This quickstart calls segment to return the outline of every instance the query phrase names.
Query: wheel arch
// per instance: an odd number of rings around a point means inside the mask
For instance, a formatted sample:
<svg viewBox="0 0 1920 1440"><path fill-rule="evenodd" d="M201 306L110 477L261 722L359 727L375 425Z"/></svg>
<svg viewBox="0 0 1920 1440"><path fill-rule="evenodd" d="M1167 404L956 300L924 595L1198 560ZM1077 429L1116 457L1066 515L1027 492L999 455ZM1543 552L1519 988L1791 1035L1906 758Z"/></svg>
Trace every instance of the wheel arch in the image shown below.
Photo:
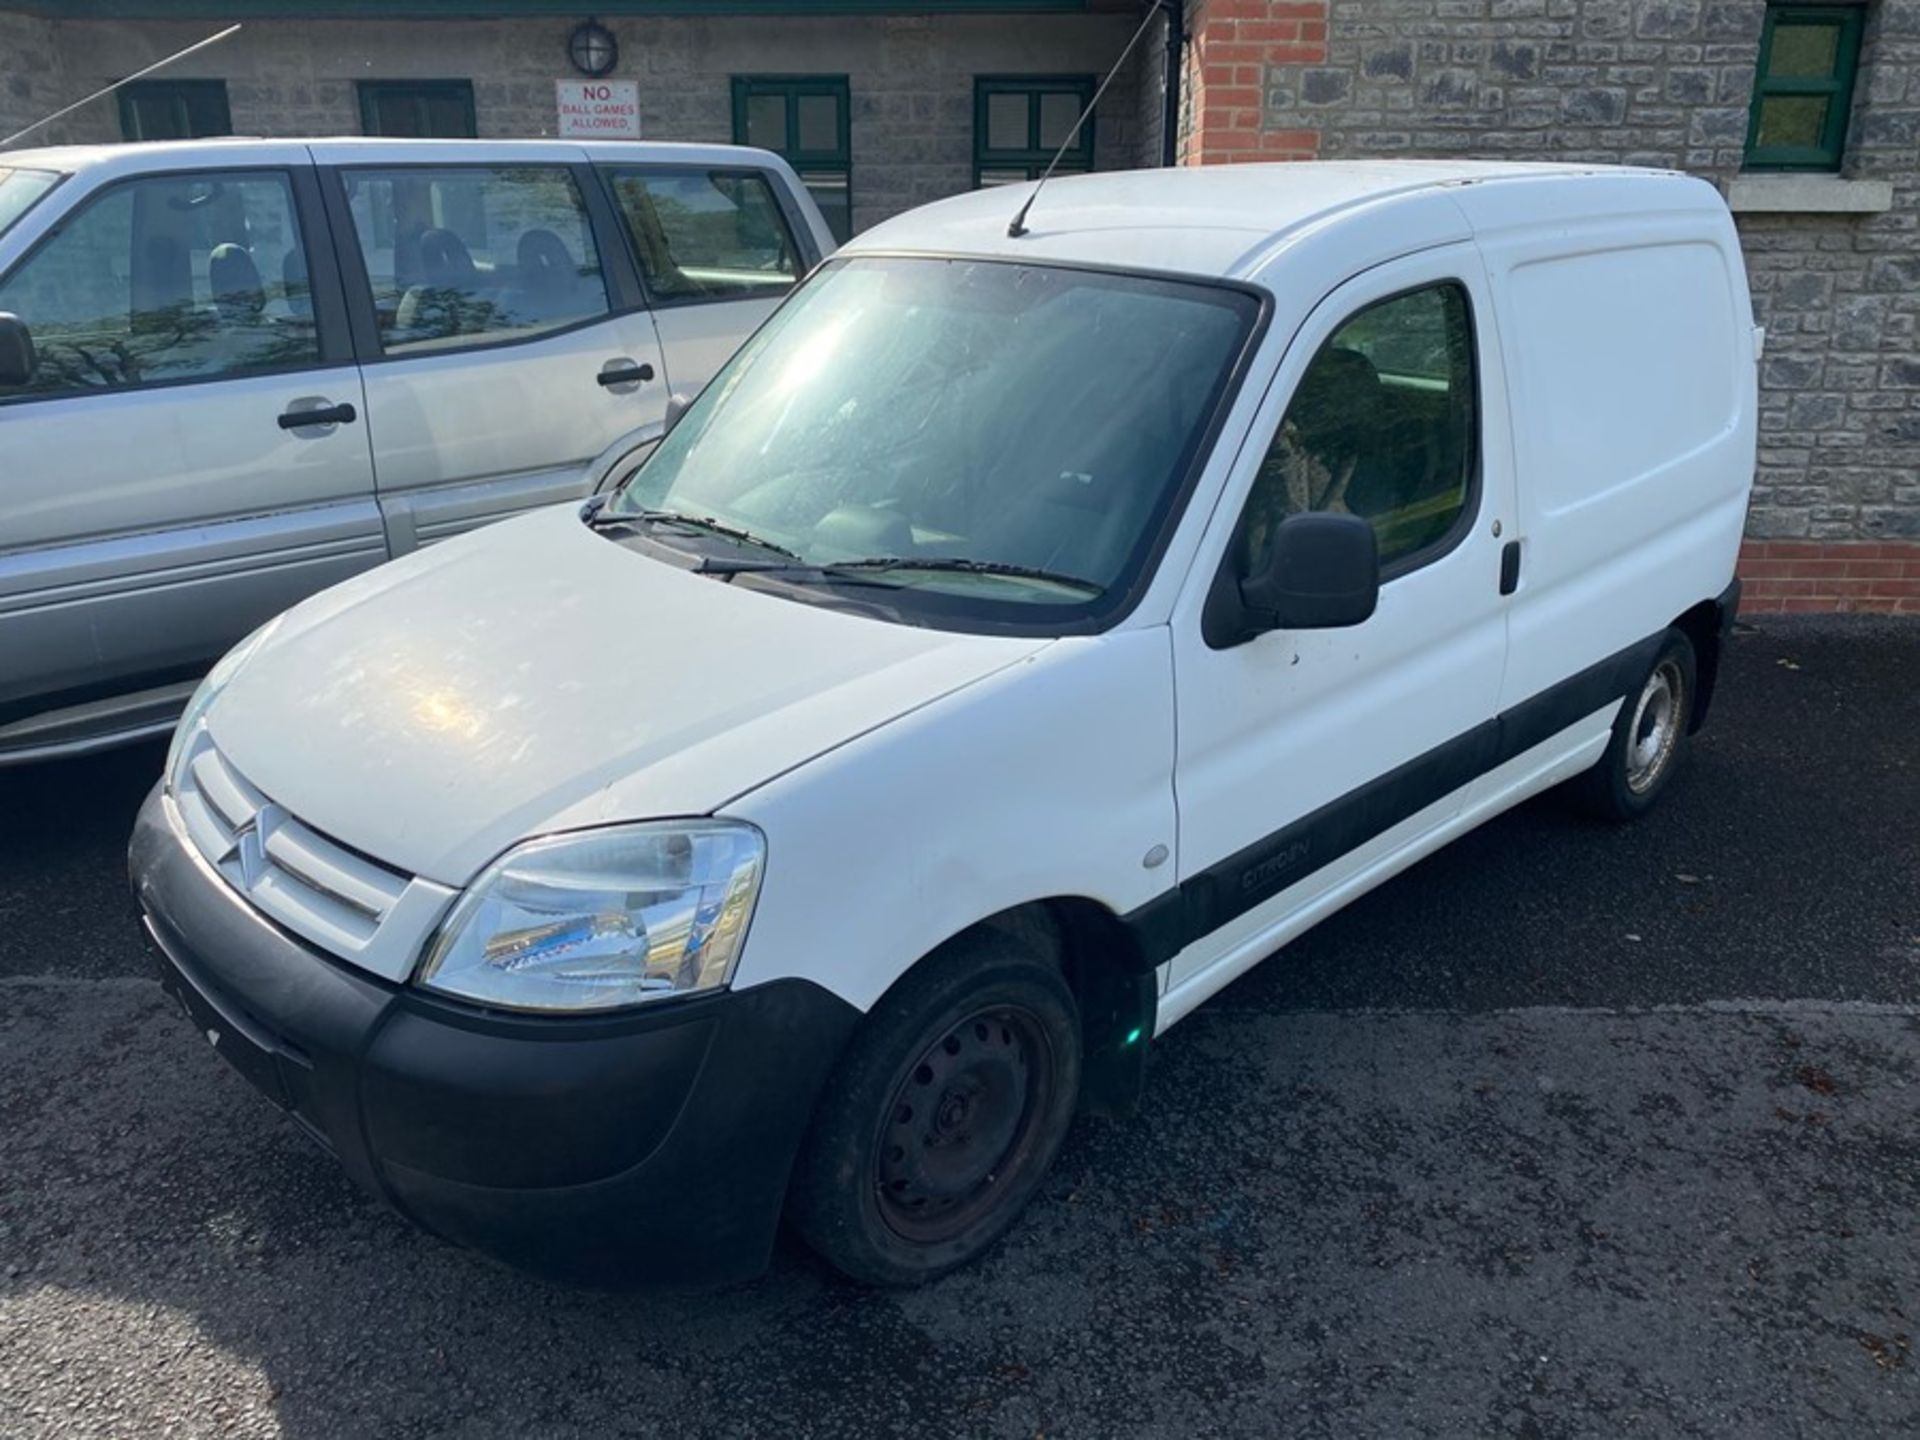
<svg viewBox="0 0 1920 1440"><path fill-rule="evenodd" d="M1736 580L1717 599L1700 602L1674 619L1670 627L1686 635L1694 649L1696 662L1696 694L1688 720L1688 733L1697 733L1704 725L1716 685L1726 638L1730 634L1738 605L1740 582Z"/></svg>
<svg viewBox="0 0 1920 1440"><path fill-rule="evenodd" d="M970 923L937 944L903 970L893 986L964 937L983 931L995 932L1052 954L1057 960L1080 1009L1082 1041L1082 1111L1098 1115L1121 1116L1132 1113L1144 1089L1147 1053L1157 1019L1158 984L1154 964L1135 929L1103 902L1082 896L1051 896L1017 904Z"/></svg>

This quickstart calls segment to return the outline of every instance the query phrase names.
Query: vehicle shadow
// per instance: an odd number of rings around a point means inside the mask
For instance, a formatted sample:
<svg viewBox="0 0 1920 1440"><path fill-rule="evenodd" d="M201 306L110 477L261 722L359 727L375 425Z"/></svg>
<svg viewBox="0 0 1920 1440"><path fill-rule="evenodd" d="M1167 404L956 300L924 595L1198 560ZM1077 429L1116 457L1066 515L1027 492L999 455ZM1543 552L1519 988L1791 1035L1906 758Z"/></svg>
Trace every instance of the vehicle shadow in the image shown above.
<svg viewBox="0 0 1920 1440"><path fill-rule="evenodd" d="M135 815L149 788L160 778L166 742L149 742L93 756L0 769L0 976L58 973L77 977L153 973L137 943L137 913L126 878L126 850Z"/></svg>

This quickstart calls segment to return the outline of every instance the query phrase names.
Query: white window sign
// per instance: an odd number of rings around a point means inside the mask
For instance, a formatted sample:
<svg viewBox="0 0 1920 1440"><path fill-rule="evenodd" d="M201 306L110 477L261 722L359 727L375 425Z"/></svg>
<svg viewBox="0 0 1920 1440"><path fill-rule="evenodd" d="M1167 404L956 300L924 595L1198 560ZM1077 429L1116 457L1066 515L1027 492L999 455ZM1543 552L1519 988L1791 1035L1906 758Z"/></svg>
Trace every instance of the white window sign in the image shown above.
<svg viewBox="0 0 1920 1440"><path fill-rule="evenodd" d="M637 81L586 80L556 80L558 124L557 133L562 138L603 139L640 139L642 135Z"/></svg>

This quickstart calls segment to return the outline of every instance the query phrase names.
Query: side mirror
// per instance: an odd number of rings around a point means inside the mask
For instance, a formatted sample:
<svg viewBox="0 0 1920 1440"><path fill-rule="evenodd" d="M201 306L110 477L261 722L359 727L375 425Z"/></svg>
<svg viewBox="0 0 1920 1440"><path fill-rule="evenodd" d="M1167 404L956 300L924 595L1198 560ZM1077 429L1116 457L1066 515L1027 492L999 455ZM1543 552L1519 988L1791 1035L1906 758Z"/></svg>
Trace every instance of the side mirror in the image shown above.
<svg viewBox="0 0 1920 1440"><path fill-rule="evenodd" d="M693 397L680 393L674 393L669 397L664 418L662 436L670 434L693 403Z"/></svg>
<svg viewBox="0 0 1920 1440"><path fill-rule="evenodd" d="M36 351L28 328L15 314L0 312L0 387L21 387L31 382L37 365Z"/></svg>
<svg viewBox="0 0 1920 1440"><path fill-rule="evenodd" d="M1264 572L1241 578L1238 592L1249 623L1263 630L1338 628L1360 624L1373 615L1378 597L1380 570L1375 533L1366 518L1344 513L1309 512L1289 516L1275 529Z"/></svg>

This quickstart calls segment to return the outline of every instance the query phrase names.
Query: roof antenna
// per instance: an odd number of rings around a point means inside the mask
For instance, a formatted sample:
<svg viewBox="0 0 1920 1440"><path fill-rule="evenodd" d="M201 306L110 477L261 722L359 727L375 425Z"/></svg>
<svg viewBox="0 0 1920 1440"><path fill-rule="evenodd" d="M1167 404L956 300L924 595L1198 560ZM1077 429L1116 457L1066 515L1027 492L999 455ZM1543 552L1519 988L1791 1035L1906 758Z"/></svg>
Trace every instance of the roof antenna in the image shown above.
<svg viewBox="0 0 1920 1440"><path fill-rule="evenodd" d="M243 27L237 23L173 54L36 121L22 129L0 140L0 151L35 131L113 92L123 86L167 67L192 54L225 40Z"/></svg>
<svg viewBox="0 0 1920 1440"><path fill-rule="evenodd" d="M1020 238L1028 233L1025 220L1036 199L1068 147L1073 144L1082 127L1097 105L1099 100L1144 34L1148 25L1166 4L1166 0L1153 0L1142 22L1098 87L1055 154L1038 182L1009 224L1006 232L1009 238Z"/></svg>

